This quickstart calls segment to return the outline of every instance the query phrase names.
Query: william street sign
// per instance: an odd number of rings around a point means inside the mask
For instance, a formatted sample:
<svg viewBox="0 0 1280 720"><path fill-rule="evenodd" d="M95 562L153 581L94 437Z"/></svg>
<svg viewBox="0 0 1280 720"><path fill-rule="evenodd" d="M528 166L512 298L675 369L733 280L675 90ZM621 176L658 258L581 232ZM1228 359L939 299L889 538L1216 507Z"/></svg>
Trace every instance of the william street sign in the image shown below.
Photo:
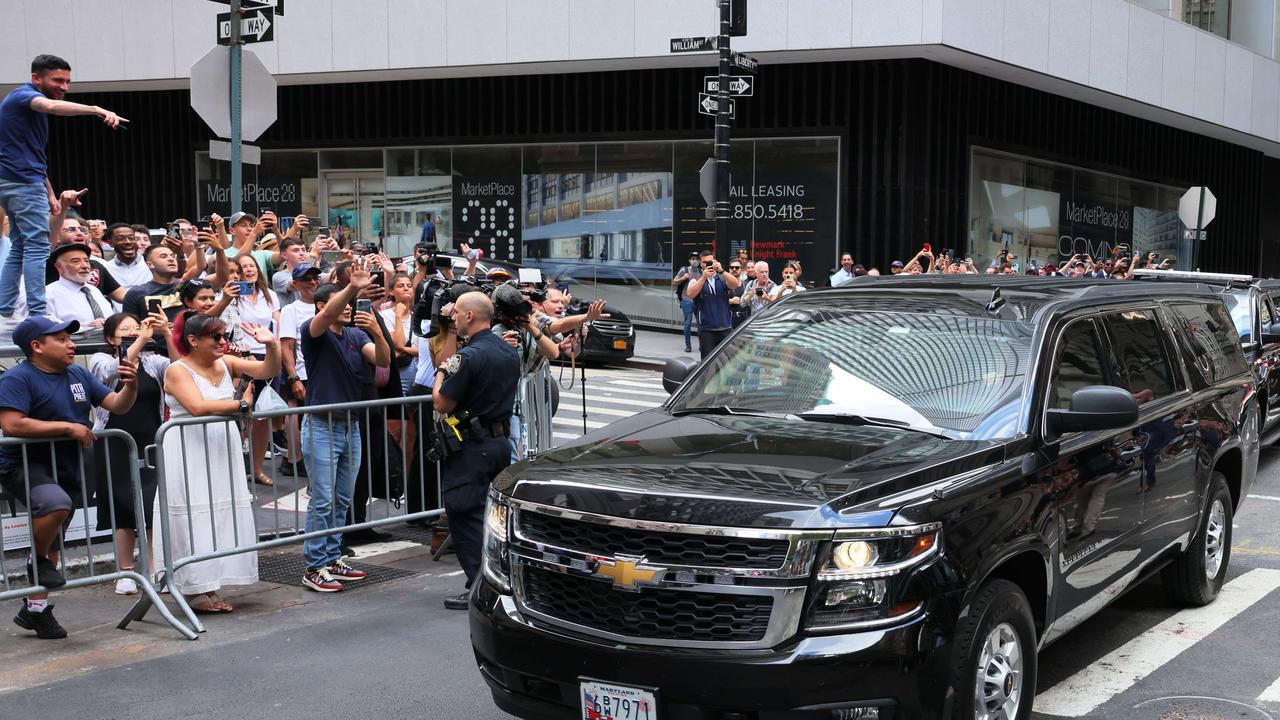
<svg viewBox="0 0 1280 720"><path fill-rule="evenodd" d="M688 38L671 38L670 52L675 53L682 53L714 51L718 49L718 37L692 37Z"/></svg>

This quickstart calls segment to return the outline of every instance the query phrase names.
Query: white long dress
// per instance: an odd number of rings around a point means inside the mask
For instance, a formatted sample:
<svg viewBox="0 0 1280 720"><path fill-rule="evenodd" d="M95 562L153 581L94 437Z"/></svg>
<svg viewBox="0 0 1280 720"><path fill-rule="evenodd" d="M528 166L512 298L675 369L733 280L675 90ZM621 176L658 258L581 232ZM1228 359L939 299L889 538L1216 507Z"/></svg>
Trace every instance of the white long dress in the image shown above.
<svg viewBox="0 0 1280 720"><path fill-rule="evenodd" d="M244 467L244 457L239 430L231 420L170 429L163 439L164 477L168 507L156 509L169 513L171 554L175 561L182 558L257 542L252 500ZM170 586L185 595L215 591L225 585L248 585L258 582L258 558L256 552L248 552L187 565L176 572ZM216 387L181 360L171 365L190 373L203 398L207 400L229 400L234 394L232 376L220 359L217 364L224 374ZM171 394L166 392L165 400L172 420L192 416ZM157 538L156 557L162 557L161 538Z"/></svg>

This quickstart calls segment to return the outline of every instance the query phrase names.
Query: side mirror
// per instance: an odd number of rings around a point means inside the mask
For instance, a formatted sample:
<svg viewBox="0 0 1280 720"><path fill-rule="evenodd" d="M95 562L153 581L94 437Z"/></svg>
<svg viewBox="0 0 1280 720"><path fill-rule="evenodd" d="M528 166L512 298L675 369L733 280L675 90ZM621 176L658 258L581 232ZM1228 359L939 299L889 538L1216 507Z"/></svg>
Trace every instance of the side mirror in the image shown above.
<svg viewBox="0 0 1280 720"><path fill-rule="evenodd" d="M1262 344L1265 345L1280 343L1280 323L1273 323L1262 328L1261 339Z"/></svg>
<svg viewBox="0 0 1280 720"><path fill-rule="evenodd" d="M688 357L678 356L667 361L663 371L662 383L664 388L669 394L673 394L697 366L698 361Z"/></svg>
<svg viewBox="0 0 1280 720"><path fill-rule="evenodd" d="M1137 400L1128 390L1112 386L1091 386L1083 388L1072 395L1069 410L1051 409L1047 411L1047 426L1050 437L1045 439L1054 440L1066 433L1094 431L1123 428L1137 423L1139 413Z"/></svg>

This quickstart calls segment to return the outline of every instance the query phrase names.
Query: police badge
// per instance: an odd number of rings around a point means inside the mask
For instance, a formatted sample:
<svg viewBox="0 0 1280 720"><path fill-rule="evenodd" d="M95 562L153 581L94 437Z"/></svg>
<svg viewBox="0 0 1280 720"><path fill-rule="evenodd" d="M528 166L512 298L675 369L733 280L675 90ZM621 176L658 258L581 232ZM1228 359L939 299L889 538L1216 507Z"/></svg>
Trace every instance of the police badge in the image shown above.
<svg viewBox="0 0 1280 720"><path fill-rule="evenodd" d="M462 356L458 354L454 354L444 364L443 368L446 373L451 376L457 373L460 368L462 360Z"/></svg>

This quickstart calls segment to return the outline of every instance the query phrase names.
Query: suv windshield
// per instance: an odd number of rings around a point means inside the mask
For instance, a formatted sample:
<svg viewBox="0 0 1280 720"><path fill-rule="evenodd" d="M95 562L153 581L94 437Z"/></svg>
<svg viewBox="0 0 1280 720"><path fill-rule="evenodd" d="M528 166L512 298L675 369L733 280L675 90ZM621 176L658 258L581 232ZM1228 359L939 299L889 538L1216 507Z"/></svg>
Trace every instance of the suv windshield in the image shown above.
<svg viewBox="0 0 1280 720"><path fill-rule="evenodd" d="M1223 298L1230 314L1241 342L1247 344L1252 342L1252 305L1249 291L1247 290L1234 291L1223 293Z"/></svg>
<svg viewBox="0 0 1280 720"><path fill-rule="evenodd" d="M802 301L768 314L741 331L709 363L706 371L689 381L670 409L676 413L727 408L786 414L831 421L851 415L870 423L908 427L957 439L1007 438L1019 433L1018 422L1032 336L1030 325L983 316L940 314L925 315L876 309L820 308Z"/></svg>

